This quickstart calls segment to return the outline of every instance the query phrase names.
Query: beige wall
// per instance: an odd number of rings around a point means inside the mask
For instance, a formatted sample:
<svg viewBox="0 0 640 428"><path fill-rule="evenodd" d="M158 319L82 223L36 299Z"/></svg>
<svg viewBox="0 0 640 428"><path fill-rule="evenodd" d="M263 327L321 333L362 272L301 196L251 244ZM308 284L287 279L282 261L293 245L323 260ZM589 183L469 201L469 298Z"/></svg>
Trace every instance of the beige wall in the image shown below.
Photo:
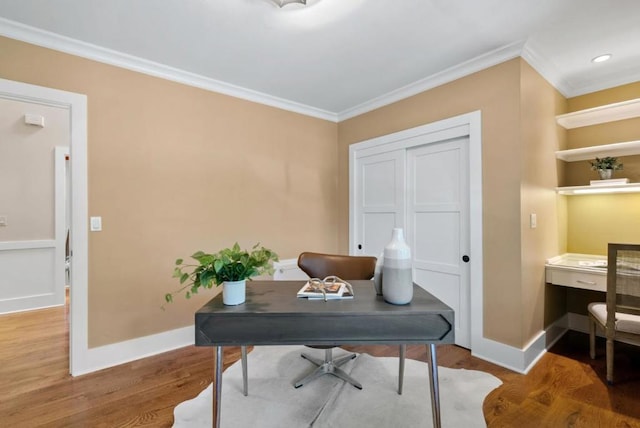
<svg viewBox="0 0 640 428"><path fill-rule="evenodd" d="M477 110L482 110L483 221L484 283L484 336L519 348L530 339L530 327L523 328L523 301L521 243L522 228L521 203L521 180L524 156L521 123L521 77L524 61L515 59L346 121L339 123L339 201L340 205L339 248L345 252L348 247L348 146L353 143ZM535 316L541 318L526 322L537 327L542 326L540 302L536 302ZM547 109L543 112L535 117L545 117L550 114ZM543 266L539 266L536 275L542 275ZM552 104L557 100L554 94Z"/></svg>
<svg viewBox="0 0 640 428"><path fill-rule="evenodd" d="M180 298L164 312L160 310L165 292L178 288L171 276L175 258L187 256L200 249L214 251L237 241L246 248L258 241L279 253L282 259L294 257L302 250L337 251L337 211L336 124L186 86L0 37L0 77L85 94L88 98L88 155L89 215L103 217L103 231L89 234L89 346L95 347L193 324L193 311L214 294L207 293L189 301Z"/></svg>
<svg viewBox="0 0 640 428"><path fill-rule="evenodd" d="M575 176L568 166L553 159L552 151L572 147L571 132L558 129L552 117L567 110L566 101L522 59L515 59L346 121L336 124L162 80L0 37L0 77L86 94L89 108L89 214L103 216L103 232L89 234L89 340L91 348L192 324L193 310L210 297L208 293L190 301L179 300L164 312L159 310L164 292L178 286L170 277L174 258L186 256L199 249L214 251L237 240L245 247L257 241L277 251L283 259L294 257L303 250L348 252L348 149L350 144L477 110L482 110L484 298L484 337L521 348L542 328L557 318L559 310L549 310L544 301L554 292L543 287L543 259L566 250L573 251L572 236L586 231L569 227L578 199L555 196L551 189ZM591 98L569 100L569 109L588 108ZM528 229L529 213L538 214L538 229Z"/></svg>
<svg viewBox="0 0 640 428"><path fill-rule="evenodd" d="M0 241L51 240L55 238L54 229L54 151L56 146L68 147L70 138L68 126L69 118L67 109L0 98L0 216L7 216L7 226L0 228ZM36 114L44 117L46 127L41 127L25 124L24 114Z"/></svg>
<svg viewBox="0 0 640 428"><path fill-rule="evenodd" d="M640 194L617 194L615 195L591 195L567 197L567 248L569 252L606 255L608 242L640 243ZM636 118L568 130L568 148L578 148L629 141L640 140L640 118ZM640 98L640 82L634 83L569 99L568 101L570 112L633 99ZM588 185L590 180L598 179L597 172L590 170L589 161L567 162L567 176L562 185ZM614 178L628 177L631 182L640 182L640 155L619 157L624 166L623 170L614 172Z"/></svg>
<svg viewBox="0 0 640 428"><path fill-rule="evenodd" d="M624 85L571 98L567 99L568 105L568 112L572 112L589 108L597 107L603 105L624 101L633 99L640 98L640 81Z"/></svg>
<svg viewBox="0 0 640 428"><path fill-rule="evenodd" d="M566 224L559 224L559 212L563 209L562 200L558 198L555 191L562 164L556 160L555 151L566 146L566 130L556 124L555 116L560 113L566 111L566 99L532 68L522 60L521 79L521 114L522 156L520 160L522 167L521 192L521 243L522 265L521 279L522 293L522 322L523 340L533 337L555 320L564 315L565 309L562 290L545 286L545 272L543 267L546 259L558 255L566 250L565 232ZM530 214L537 214L537 228L530 228Z"/></svg>

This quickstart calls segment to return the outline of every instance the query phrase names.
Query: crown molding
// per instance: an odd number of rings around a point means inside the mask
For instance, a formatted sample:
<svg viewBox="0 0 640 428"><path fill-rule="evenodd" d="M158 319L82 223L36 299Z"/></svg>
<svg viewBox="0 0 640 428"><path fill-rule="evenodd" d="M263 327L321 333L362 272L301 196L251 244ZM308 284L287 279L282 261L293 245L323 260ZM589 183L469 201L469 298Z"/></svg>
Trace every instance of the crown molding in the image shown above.
<svg viewBox="0 0 640 428"><path fill-rule="evenodd" d="M522 52L522 58L544 78L548 82L562 94L566 99L572 96L577 90L561 77L561 74L557 67L547 58L545 56L541 55L539 49L537 49L534 42L528 41L525 45Z"/></svg>
<svg viewBox="0 0 640 428"><path fill-rule="evenodd" d="M520 41L502 47L427 77L351 108L342 111L338 113L338 122L354 117L418 94L490 67L520 56L525 41Z"/></svg>
<svg viewBox="0 0 640 428"><path fill-rule="evenodd" d="M171 81L304 115L333 122L340 122L421 93L514 58L520 56L565 97L569 98L633 82L640 81L640 72L631 77L619 78L614 77L579 87L572 86L563 78L555 65L541 54L532 41L521 41L502 47L440 72L424 78L348 109L336 113L238 86L172 67L77 40L0 17L0 35L32 44Z"/></svg>
<svg viewBox="0 0 640 428"><path fill-rule="evenodd" d="M241 87L161 64L74 39L51 32L39 29L0 17L0 35L32 44L96 61L156 77L214 92L223 94L253 102L337 123L337 115L331 112Z"/></svg>
<svg viewBox="0 0 640 428"><path fill-rule="evenodd" d="M577 88L569 94L568 98L587 94L623 85L640 81L640 71L636 72L636 73L622 77L618 76L614 76L604 79L600 79L595 82L591 82Z"/></svg>
<svg viewBox="0 0 640 428"><path fill-rule="evenodd" d="M640 81L640 70L636 73L622 77L618 76L611 76L607 78L598 78L597 81L591 81L579 86L570 84L567 80L563 79L560 72L551 60L540 54L540 50L536 47L535 42L528 41L524 47L522 57L528 63L566 98L570 98L591 93L602 90L608 89L630 83Z"/></svg>

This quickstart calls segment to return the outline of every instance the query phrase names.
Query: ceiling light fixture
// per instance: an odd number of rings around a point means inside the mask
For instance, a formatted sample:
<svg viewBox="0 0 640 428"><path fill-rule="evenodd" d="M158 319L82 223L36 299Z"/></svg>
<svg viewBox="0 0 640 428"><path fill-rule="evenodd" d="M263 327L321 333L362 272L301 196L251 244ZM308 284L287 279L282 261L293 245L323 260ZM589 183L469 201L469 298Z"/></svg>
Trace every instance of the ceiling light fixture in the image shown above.
<svg viewBox="0 0 640 428"><path fill-rule="evenodd" d="M591 61L591 62L596 63L604 62L612 58L612 54L605 54L594 57Z"/></svg>
<svg viewBox="0 0 640 428"><path fill-rule="evenodd" d="M275 4L279 6L281 8L289 4L296 3L303 4L301 5L306 5L307 0L273 0Z"/></svg>

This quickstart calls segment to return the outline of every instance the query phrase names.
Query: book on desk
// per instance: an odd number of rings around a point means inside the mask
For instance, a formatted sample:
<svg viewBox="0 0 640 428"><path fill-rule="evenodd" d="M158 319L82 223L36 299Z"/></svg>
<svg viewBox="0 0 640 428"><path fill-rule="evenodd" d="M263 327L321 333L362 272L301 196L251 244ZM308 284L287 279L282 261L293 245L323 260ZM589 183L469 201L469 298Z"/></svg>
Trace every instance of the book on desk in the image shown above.
<svg viewBox="0 0 640 428"><path fill-rule="evenodd" d="M306 298L310 300L325 300L348 299L352 299L354 295L352 287L347 282L332 276L321 280L317 278L313 278L306 282L303 286L297 293L297 298Z"/></svg>

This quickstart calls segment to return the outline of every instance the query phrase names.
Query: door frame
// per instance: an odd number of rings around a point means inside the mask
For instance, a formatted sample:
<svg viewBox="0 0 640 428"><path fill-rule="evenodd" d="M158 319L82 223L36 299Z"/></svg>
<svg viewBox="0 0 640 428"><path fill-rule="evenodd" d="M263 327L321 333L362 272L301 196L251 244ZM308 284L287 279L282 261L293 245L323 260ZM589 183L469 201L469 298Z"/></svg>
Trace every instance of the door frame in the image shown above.
<svg viewBox="0 0 640 428"><path fill-rule="evenodd" d="M56 244L54 274L55 272L55 286L57 291L61 292L63 297L61 304L65 304L64 292L66 284L65 254L66 232L66 217L67 213L66 192L67 183L66 164L66 157L70 155L70 148L66 146L56 146L54 150L54 181L55 195L54 199L55 237Z"/></svg>
<svg viewBox="0 0 640 428"><path fill-rule="evenodd" d="M70 282L69 355L69 371L73 376L87 371L88 337L88 209L87 164L87 95L80 94L23 83L0 78L0 97L15 100L63 108L69 111L70 139L69 143L71 178L71 221L70 246L73 252ZM65 269L63 264L60 268Z"/></svg>
<svg viewBox="0 0 640 428"><path fill-rule="evenodd" d="M482 180L482 122L481 111L476 111L382 136L350 145L349 150L349 254L356 254L356 229L355 207L356 171L356 160L365 150L368 155L424 145L424 139L410 141L414 137L438 133L437 140L446 139L447 132L460 137L460 127L466 127L465 132L469 140L469 246L471 260L469 268L470 306L470 349L473 350L483 340L483 277Z"/></svg>

